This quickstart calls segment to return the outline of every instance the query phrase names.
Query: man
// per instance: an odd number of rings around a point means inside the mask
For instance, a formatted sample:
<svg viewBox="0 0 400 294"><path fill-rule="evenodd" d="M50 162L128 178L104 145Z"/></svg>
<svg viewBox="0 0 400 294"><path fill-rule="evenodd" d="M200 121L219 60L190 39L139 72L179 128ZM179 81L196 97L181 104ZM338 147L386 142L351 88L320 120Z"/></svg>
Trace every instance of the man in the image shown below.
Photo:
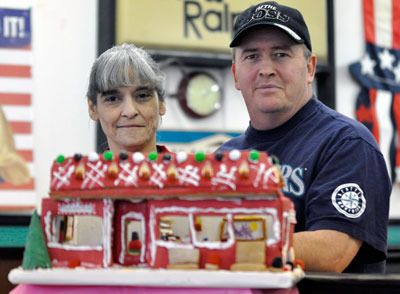
<svg viewBox="0 0 400 294"><path fill-rule="evenodd" d="M236 89L241 91L250 117L250 125L244 134L223 144L219 150L242 149L252 149L265 150L279 159L285 184L283 192L295 202L297 221L294 243L296 257L303 260L307 271L352 272L384 272L387 247L387 225L391 185L383 157L369 131L359 123L330 109L317 100L312 91L312 83L315 75L317 59L312 50L308 29L300 12L292 8L273 2L266 2L250 7L238 16L235 23L232 42L233 54L232 70Z"/></svg>

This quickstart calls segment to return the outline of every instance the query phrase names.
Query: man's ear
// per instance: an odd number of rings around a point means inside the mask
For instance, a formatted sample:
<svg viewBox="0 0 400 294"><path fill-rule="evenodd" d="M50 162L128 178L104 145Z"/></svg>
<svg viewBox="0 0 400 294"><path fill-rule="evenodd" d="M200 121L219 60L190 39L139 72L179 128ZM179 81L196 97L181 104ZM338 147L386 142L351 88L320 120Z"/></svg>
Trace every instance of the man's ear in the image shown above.
<svg viewBox="0 0 400 294"><path fill-rule="evenodd" d="M317 56L314 54L312 54L308 61L307 66L307 70L308 82L311 83L314 79L316 71L317 60Z"/></svg>
<svg viewBox="0 0 400 294"><path fill-rule="evenodd" d="M238 90L240 90L240 85L239 87L238 81L236 75L236 68L235 63L232 63L231 70L233 75L235 87Z"/></svg>
<svg viewBox="0 0 400 294"><path fill-rule="evenodd" d="M88 110L90 118L95 121L99 120L98 119L97 108L95 104L89 99L87 99L88 106Z"/></svg>

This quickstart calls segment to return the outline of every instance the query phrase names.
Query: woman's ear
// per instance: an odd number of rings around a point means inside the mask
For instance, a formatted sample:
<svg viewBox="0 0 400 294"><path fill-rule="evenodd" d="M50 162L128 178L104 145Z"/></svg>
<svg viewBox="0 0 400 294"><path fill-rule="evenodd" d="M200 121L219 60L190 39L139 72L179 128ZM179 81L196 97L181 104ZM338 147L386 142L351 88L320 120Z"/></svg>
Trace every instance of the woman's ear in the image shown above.
<svg viewBox="0 0 400 294"><path fill-rule="evenodd" d="M160 101L159 104L159 115L162 116L166 113L166 108L165 101Z"/></svg>
<svg viewBox="0 0 400 294"><path fill-rule="evenodd" d="M87 99L89 115L92 120L97 121L98 119L97 108L95 104L89 99Z"/></svg>

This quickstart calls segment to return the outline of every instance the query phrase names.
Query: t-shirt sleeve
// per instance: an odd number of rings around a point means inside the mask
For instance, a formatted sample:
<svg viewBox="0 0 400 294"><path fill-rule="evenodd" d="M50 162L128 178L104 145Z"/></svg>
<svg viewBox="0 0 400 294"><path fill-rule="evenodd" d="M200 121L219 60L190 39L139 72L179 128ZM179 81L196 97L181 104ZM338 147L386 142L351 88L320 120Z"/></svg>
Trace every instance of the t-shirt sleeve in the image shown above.
<svg viewBox="0 0 400 294"><path fill-rule="evenodd" d="M336 145L330 147L319 160L315 179L310 186L305 200L306 230L332 229L346 233L357 239L361 240L377 251L377 255L386 256L387 244L387 230L389 207L389 199L391 191L391 184L383 156L375 147L361 139L347 139Z"/></svg>

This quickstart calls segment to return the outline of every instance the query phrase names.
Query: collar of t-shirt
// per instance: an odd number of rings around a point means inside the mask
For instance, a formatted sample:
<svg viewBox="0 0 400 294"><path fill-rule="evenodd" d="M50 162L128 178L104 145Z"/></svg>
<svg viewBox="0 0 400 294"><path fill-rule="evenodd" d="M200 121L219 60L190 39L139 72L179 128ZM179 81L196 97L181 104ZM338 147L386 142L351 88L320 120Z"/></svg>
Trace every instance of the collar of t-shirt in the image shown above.
<svg viewBox="0 0 400 294"><path fill-rule="evenodd" d="M315 113L318 103L315 97L313 96L295 115L286 122L278 127L270 130L258 130L253 127L250 122L245 134L246 134L247 139L257 142L257 141L264 142L267 140L274 141L278 140L284 136L290 131L291 131L302 121Z"/></svg>

